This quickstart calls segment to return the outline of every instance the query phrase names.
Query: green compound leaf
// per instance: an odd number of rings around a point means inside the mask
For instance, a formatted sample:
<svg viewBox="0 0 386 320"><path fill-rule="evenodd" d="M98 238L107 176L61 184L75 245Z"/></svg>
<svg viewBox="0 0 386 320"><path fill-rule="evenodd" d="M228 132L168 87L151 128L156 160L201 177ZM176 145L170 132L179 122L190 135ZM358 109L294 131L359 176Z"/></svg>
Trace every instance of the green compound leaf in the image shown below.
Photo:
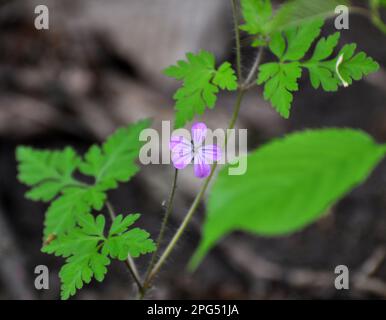
<svg viewBox="0 0 386 320"><path fill-rule="evenodd" d="M139 218L140 214L130 215L124 218L120 215L115 218L110 229L108 237L104 237L105 219L102 215L98 215L95 219L90 213L82 216L78 219L78 226L73 228L67 233L60 236L44 247L42 251L46 253L50 253L67 258L66 263L62 268L59 274L62 284L62 290L61 295L62 299L67 299L76 293L77 289L81 289L85 283L90 283L93 277L98 281L102 281L107 271L107 267L110 263L110 258L117 258L120 260L126 260L129 254L133 257L137 257L143 254L151 252L155 250L155 244L149 237L147 232L139 228L127 229Z"/></svg>
<svg viewBox="0 0 386 320"><path fill-rule="evenodd" d="M271 102L272 106L285 118L289 118L294 92L299 90L298 81L302 74L302 67L308 70L312 86L316 89L322 87L324 91L337 91L340 85L347 86L352 84L353 80L360 80L362 77L378 70L379 66L373 59L367 56L363 51L355 55L356 44L345 45L335 58L329 58L334 51L341 35L337 32L325 38L321 38L317 43L310 59L304 62L300 61L305 55L314 41L319 36L323 22L320 20L313 20L300 26L290 28L283 32L274 33L271 37L269 44L269 48L279 60L279 62L262 64L259 68L259 72L257 82L258 86L264 84L264 98Z"/></svg>
<svg viewBox="0 0 386 320"><path fill-rule="evenodd" d="M110 228L109 232L109 236L112 236L120 234L125 231L128 227L135 223L140 217L140 214L131 214L123 218L123 216L122 215L118 215L114 220Z"/></svg>
<svg viewBox="0 0 386 320"><path fill-rule="evenodd" d="M237 78L233 69L232 68L231 64L228 62L224 62L219 68L215 74L214 78L213 79L213 83L221 89L224 90L233 91L237 89Z"/></svg>
<svg viewBox="0 0 386 320"><path fill-rule="evenodd" d="M325 38L321 38L318 42L316 46L313 54L311 59L307 62L302 65L307 68L309 72L310 78L311 83L314 89L318 89L322 85L323 90L328 92L333 91L337 91L339 86L340 82L336 74L335 66L336 62L322 61L331 55L336 47L340 37L340 33L338 32Z"/></svg>
<svg viewBox="0 0 386 320"><path fill-rule="evenodd" d="M258 85L265 83L264 90L264 99L269 100L278 113L285 118L289 118L291 104L293 100L292 92L299 90L297 81L301 77L302 71L300 64L297 61L285 64L277 63L268 63L261 66L258 80L257 81Z"/></svg>
<svg viewBox="0 0 386 320"><path fill-rule="evenodd" d="M245 24L241 25L240 29L246 32L251 35L265 34L268 23L270 21L272 14L272 8L270 0L241 0L241 9ZM257 43L256 41L253 45L255 46Z"/></svg>
<svg viewBox="0 0 386 320"><path fill-rule="evenodd" d="M164 70L164 74L177 80L183 81L183 86L174 94L176 114L175 127L178 128L184 126L187 122L192 120L197 115L202 115L207 107L212 109L215 105L219 89L233 90L237 90L237 79L234 71L228 62L223 63L217 71L215 67L215 58L213 54L206 51L201 51L197 54L189 53L186 56L188 61L178 61L176 65L170 67Z"/></svg>
<svg viewBox="0 0 386 320"><path fill-rule="evenodd" d="M33 188L25 195L29 198L35 200L52 201L46 213L44 235L48 238L66 233L76 225L80 218L94 210L101 210L106 200L106 191L117 187L118 182L126 182L139 170L135 163L143 143L139 141L140 132L149 126L149 121L145 120L118 130L112 135L107 140L101 147L93 145L82 160L73 149L68 147L61 151L43 150L38 150L28 147L19 147L16 152L18 163L18 180ZM94 176L95 182L91 185L83 183L72 177L77 169L84 174Z"/></svg>
<svg viewBox="0 0 386 320"><path fill-rule="evenodd" d="M93 277L99 281L103 280L107 270L106 266L110 265L110 260L108 256L100 253L100 244L103 244L105 240L103 233L105 224L105 218L101 215L94 218L91 214L81 216L78 220L79 227L74 227L66 234L60 236L49 244L42 248L42 251L46 253L53 253L58 256L66 258L66 264L60 269L59 276L62 282L61 293L62 299L67 299L76 293L77 289L81 289L85 283L90 283Z"/></svg>
<svg viewBox="0 0 386 320"><path fill-rule="evenodd" d="M51 235L60 235L72 229L81 218L92 211L92 209L101 210L106 200L106 193L97 186L81 188L72 188L65 191L64 194L52 202L46 213L44 234L45 238Z"/></svg>
<svg viewBox="0 0 386 320"><path fill-rule="evenodd" d="M370 57L369 57L363 52L355 53L356 48L356 44L352 43L344 46L338 55L337 58L333 60L335 67L340 56L342 56L342 61L338 67L341 76L348 85L352 84L354 80L358 81L367 75L378 70L380 65Z"/></svg>
<svg viewBox="0 0 386 320"><path fill-rule="evenodd" d="M116 258L122 261L126 260L128 255L129 255L135 258L142 254L153 252L155 249L155 244L149 237L148 233L142 229L136 228L127 231L128 227L134 223L140 216L138 213L133 215L129 215L122 220L122 216L117 216L109 231L109 237L104 244L102 252L109 255L113 258Z"/></svg>
<svg viewBox="0 0 386 320"><path fill-rule="evenodd" d="M78 218L78 227L72 228L69 232L58 237L58 238L42 248L43 252L66 258L72 255L81 254L85 252L93 251L101 240L104 241L104 235L103 235L105 224L105 217L99 214L96 219L90 214L85 214Z"/></svg>
<svg viewBox="0 0 386 320"><path fill-rule="evenodd" d="M139 171L138 167L135 163L143 143L139 141L139 136L141 131L149 126L149 120L144 120L125 128L121 128L111 135L102 146L93 145L85 155L85 159L79 166L81 173L94 177L97 185L102 184L107 186L111 189L116 188L119 182L126 182Z"/></svg>
<svg viewBox="0 0 386 320"><path fill-rule="evenodd" d="M18 163L18 177L19 181L33 188L26 193L26 197L36 201L40 200L46 202L51 200L56 196L66 187L77 183L72 176L80 163L80 159L72 148L68 147L61 151L50 151L38 150L28 147L21 146L17 148L16 155Z"/></svg>
<svg viewBox="0 0 386 320"><path fill-rule="evenodd" d="M208 201L207 216L204 226L202 241L193 260L193 266L197 264L211 247L223 236L235 230L241 230L264 236L278 236L297 231L313 222L326 213L331 206L367 178L374 168L384 156L386 151L386 146L377 144L364 132L348 129L324 129L294 133L270 143L253 152L247 156L248 166L247 175L229 176L227 166L220 173L212 188Z"/></svg>
<svg viewBox="0 0 386 320"><path fill-rule="evenodd" d="M66 260L66 264L61 269L59 275L62 283L61 292L61 298L65 300L74 295L78 289L83 288L83 285L90 283L93 277L99 282L103 281L104 277L107 272L107 267L110 263L110 259L104 255L99 253L95 247L93 251L88 251L72 256Z"/></svg>
<svg viewBox="0 0 386 320"><path fill-rule="evenodd" d="M316 89L322 86L323 90L328 91L337 91L339 86L342 85L347 86L352 84L354 80L361 80L365 76L379 69L379 65L372 58L367 56L363 51L355 54L356 44L349 44L345 45L334 59L323 61L319 61L330 55L327 54L332 51L331 47L336 43L336 38L338 38L337 33L325 39L321 39L322 45L320 41L315 50L313 57L308 61L302 64L302 66L308 69L312 86ZM324 47L325 52L319 48Z"/></svg>

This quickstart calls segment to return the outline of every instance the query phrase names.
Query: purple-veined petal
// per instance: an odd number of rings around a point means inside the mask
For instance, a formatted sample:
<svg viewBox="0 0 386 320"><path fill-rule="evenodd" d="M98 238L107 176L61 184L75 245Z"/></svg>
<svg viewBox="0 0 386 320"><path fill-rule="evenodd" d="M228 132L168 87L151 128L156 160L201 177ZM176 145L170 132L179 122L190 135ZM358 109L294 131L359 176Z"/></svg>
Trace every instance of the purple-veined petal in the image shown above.
<svg viewBox="0 0 386 320"><path fill-rule="evenodd" d="M198 122L200 123L195 123L192 127L191 131L192 135L192 139L195 147L202 145L202 144L205 139L207 131L207 126L202 122Z"/></svg>
<svg viewBox="0 0 386 320"><path fill-rule="evenodd" d="M187 139L182 136L172 136L170 141L169 146L170 150L172 150L176 147L183 148L181 147L191 148L191 142L187 140Z"/></svg>
<svg viewBox="0 0 386 320"><path fill-rule="evenodd" d="M202 179L208 177L211 171L211 169L210 165L206 163L201 153L197 153L194 157L194 170L195 176Z"/></svg>
<svg viewBox="0 0 386 320"><path fill-rule="evenodd" d="M193 147L191 143L188 143L182 142L180 143L176 143L173 147L171 153L171 159L175 168L180 170L183 169L192 162L193 156ZM187 141L186 138L185 141Z"/></svg>
<svg viewBox="0 0 386 320"><path fill-rule="evenodd" d="M197 153L200 153L206 163L211 164L216 161L218 161L220 160L222 156L222 152L220 147L216 145L205 145L203 146L197 150Z"/></svg>

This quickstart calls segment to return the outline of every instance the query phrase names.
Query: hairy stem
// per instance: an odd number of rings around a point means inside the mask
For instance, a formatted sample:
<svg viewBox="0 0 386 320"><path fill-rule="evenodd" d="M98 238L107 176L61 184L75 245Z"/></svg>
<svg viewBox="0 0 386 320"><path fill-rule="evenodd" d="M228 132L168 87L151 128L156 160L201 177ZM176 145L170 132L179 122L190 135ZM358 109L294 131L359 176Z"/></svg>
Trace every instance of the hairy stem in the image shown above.
<svg viewBox="0 0 386 320"><path fill-rule="evenodd" d="M231 0L232 6L232 11L234 24L234 28L236 44L236 61L237 73L239 81L240 83L242 80L242 71L241 50L240 37L239 22L238 5L237 0Z"/></svg>
<svg viewBox="0 0 386 320"><path fill-rule="evenodd" d="M243 84L243 88L247 89L254 85L255 82L254 79L263 56L264 51L264 47L262 46L261 46L258 51L256 56L255 61L244 83Z"/></svg>
<svg viewBox="0 0 386 320"><path fill-rule="evenodd" d="M148 268L146 274L144 282L145 285L146 283L151 271L155 264L158 253L159 250L163 240L164 235L170 215L172 211L175 192L176 191L178 175L178 170L176 169L175 168L174 173L173 180L169 196L167 201L166 208L162 223L158 237L156 241L156 249L153 254Z"/></svg>
<svg viewBox="0 0 386 320"><path fill-rule="evenodd" d="M139 292L142 293L143 291L143 287L141 283L140 277L137 269L135 263L130 255L128 255L127 260L126 258L125 263L138 288ZM106 205L111 219L113 222L116 216L114 209L112 205L108 200L106 203Z"/></svg>

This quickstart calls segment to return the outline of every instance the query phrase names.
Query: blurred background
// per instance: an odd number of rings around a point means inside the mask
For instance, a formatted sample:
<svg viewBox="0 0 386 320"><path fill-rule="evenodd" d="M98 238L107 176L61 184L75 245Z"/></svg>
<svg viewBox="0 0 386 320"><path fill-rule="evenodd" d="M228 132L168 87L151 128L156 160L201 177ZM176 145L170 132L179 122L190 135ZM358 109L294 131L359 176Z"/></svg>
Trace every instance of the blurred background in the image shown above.
<svg viewBox="0 0 386 320"><path fill-rule="evenodd" d="M146 117L153 117L153 128L159 129L163 120L173 120L173 103L171 96L179 84L161 75L162 69L184 57L185 52L205 49L215 53L219 61L225 59L234 62L234 41L230 2L225 0L9 0L0 0L0 299L58 299L60 283L57 274L63 260L40 252L45 204L28 201L23 196L27 189L16 180L15 146L22 144L43 148L61 148L69 144L82 153L93 143L102 141L118 127ZM204 213L203 205L159 277L149 297L155 299L321 299L386 298L386 165L384 161L365 183L331 209L331 214L299 233L286 237L268 239L237 233L230 235L213 250L194 274L189 274L184 267L198 242ZM275 137L297 130L331 126L361 128L383 143L386 139L386 52L385 37L365 17L350 15L350 29L342 31L341 44L353 42L382 65L380 71L334 94L312 89L309 80L304 76L300 82L301 90L295 94L291 118L285 121L262 98L261 88L252 90L244 100L238 126L249 130L248 144L251 149ZM144 167L132 181L109 194L118 212L142 212L141 226L156 236L162 216L161 204L167 197L172 177L171 166L155 165ZM103 284L93 281L77 294L76 299L127 299L133 297L134 287L123 263L113 262ZM188 171L182 173L178 186L175 208L167 234L171 238L201 183ZM222 94L215 109L205 114L205 120L211 128L226 127L235 97L231 94ZM50 29L37 31L34 27L34 9L37 4L46 4L50 11ZM342 264L350 268L350 290L337 291L334 287L334 268ZM43 264L50 268L50 290L37 291L34 287L35 266ZM245 71L253 63L254 51L246 39L242 41ZM334 32L332 19L326 23L323 33ZM146 257L139 259L140 266L147 262Z"/></svg>

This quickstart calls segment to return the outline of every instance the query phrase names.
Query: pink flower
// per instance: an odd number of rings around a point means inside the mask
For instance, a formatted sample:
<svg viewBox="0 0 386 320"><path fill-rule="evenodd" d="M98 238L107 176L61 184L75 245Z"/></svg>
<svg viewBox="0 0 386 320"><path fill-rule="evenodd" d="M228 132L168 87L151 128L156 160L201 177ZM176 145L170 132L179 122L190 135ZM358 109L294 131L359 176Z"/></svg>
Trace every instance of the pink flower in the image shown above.
<svg viewBox="0 0 386 320"><path fill-rule="evenodd" d="M210 173L211 169L210 164L221 159L221 149L216 145L204 145L203 143L206 137L207 129L206 124L202 123L195 123L192 127L191 131L192 135L192 141L189 141L182 136L176 136L172 137L170 143L171 157L174 167L179 170L183 169L193 161L194 165L194 172L196 177L201 178L206 178Z"/></svg>

